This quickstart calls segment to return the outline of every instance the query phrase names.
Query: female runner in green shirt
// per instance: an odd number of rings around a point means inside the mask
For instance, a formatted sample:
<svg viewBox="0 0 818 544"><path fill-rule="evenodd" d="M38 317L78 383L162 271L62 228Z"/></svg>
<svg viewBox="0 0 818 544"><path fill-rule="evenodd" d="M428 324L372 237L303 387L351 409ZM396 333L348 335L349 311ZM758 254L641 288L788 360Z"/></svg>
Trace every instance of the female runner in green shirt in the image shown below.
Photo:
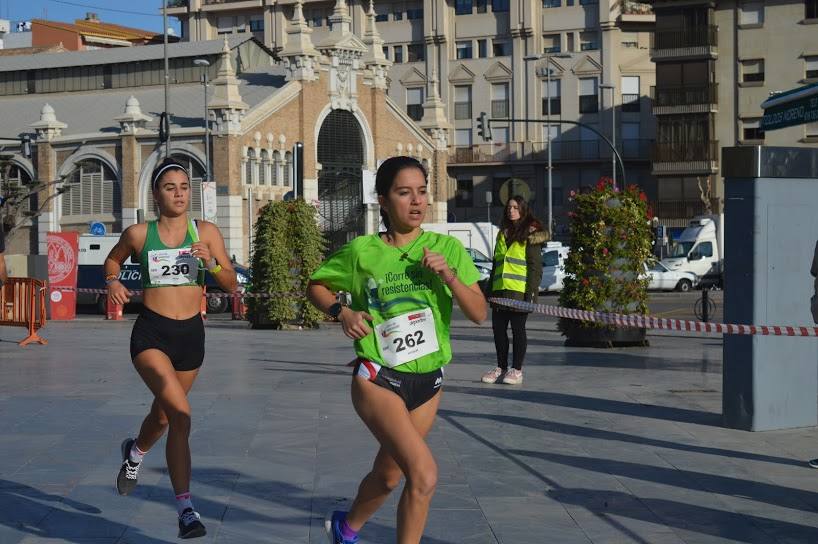
<svg viewBox="0 0 818 544"><path fill-rule="evenodd" d="M358 237L328 258L312 277L307 296L317 308L340 319L345 334L354 340L357 358L352 383L352 400L356 411L381 445L371 471L363 480L349 512L334 512L326 526L332 544L350 544L358 541L357 533L406 475L406 483L398 507L397 542L401 544L420 543L437 478L437 467L425 438L433 424L439 404L444 367L451 359L449 332L453 297L467 317L478 324L486 318L486 301L476 283L480 275L460 242L453 237L423 231L421 227L428 205L426 171L422 164L411 157L393 157L384 162L377 171L376 188L386 233ZM335 301L338 290L351 293L351 306L345 307Z"/></svg>
<svg viewBox="0 0 818 544"><path fill-rule="evenodd" d="M196 222L188 217L191 189L190 177L184 165L172 159L164 159L151 174L151 184L159 215L158 220L129 226L105 260L107 297L116 304L128 303L132 293L118 280L122 263L130 256L138 257L143 285L143 308L132 330L130 349L133 365L155 397L150 412L143 421L138 435L122 442L122 462L116 480L117 491L122 495L130 494L137 485L139 468L146 452L168 431L166 454L169 475L176 497L180 538L204 537L206 530L193 506L190 493L191 457L188 440L191 426L191 409L187 397L204 359L205 333L200 311L205 266L225 293L236 290L236 274L227 255L223 238L217 226L206 221Z"/></svg>

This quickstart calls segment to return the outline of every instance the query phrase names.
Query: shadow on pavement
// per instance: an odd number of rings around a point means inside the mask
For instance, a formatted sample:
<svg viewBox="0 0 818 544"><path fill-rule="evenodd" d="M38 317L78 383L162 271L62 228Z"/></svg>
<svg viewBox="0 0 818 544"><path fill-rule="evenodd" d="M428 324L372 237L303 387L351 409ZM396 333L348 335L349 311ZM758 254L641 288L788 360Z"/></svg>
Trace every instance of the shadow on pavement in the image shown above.
<svg viewBox="0 0 818 544"><path fill-rule="evenodd" d="M483 387L467 387L455 385L450 385L445 388L447 392L498 398L593 411L641 417L686 423L714 426L721 426L721 414L682 408L643 404L560 393L503 388L497 388L490 385Z"/></svg>
<svg viewBox="0 0 818 544"><path fill-rule="evenodd" d="M276 536L275 525L291 525L298 528L315 528L318 520L323 533L323 516L332 509L341 509L348 506L346 499L330 496L317 496L309 489L281 481L256 479L231 469L194 467L192 475L193 488L198 484L221 488L226 491L221 496L231 495L241 506L209 499L204 495L194 495L194 503L205 524L219 519L223 525L218 531L232 534L244 532L242 527L232 524L245 522L260 534L265 529L258 527L258 523L269 524L268 535ZM390 542L395 540L395 528L370 519L360 536L368 542ZM155 503L168 504L172 502L170 488L149 485L139 487L128 499L135 498ZM260 510L265 511L264 504L276 505L300 511L304 515L274 516L250 510L247 498L251 499L252 503L260 506ZM424 536L423 544L459 544L455 542ZM236 500L237 493L243 495L245 499ZM353 487L349 493L356 492Z"/></svg>
<svg viewBox="0 0 818 544"><path fill-rule="evenodd" d="M438 413L460 418L475 418L492 420L501 423L521 426L541 431L601 440L606 441L630 443L653 447L710 455L800 467L804 466L804 461L748 452L736 451L706 446L694 445L644 437L612 431L518 416L504 415L481 414L441 409Z"/></svg>
<svg viewBox="0 0 818 544"><path fill-rule="evenodd" d="M730 496L737 496L756 501L777 506L816 513L818 504L818 494L794 488L790 488L755 480L750 480L673 468L664 467L599 458L567 455L545 452L509 449L509 454L540 459L584 470L650 482L698 491L703 491Z"/></svg>
<svg viewBox="0 0 818 544"><path fill-rule="evenodd" d="M743 514L658 498L645 498L641 497L636 500L645 508L633 508L634 497L625 493L605 490L565 488L558 490L549 491L548 495L563 504L583 507L609 520L611 516L631 519L655 524L660 523L670 528L716 537L718 541L751 543L764 542L818 542L818 529L805 525L747 514Z"/></svg>
<svg viewBox="0 0 818 544"><path fill-rule="evenodd" d="M48 494L30 486L7 480L0 479L0 525L20 532L22 540L26 534L42 538L59 539L71 543L83 544L88 542L90 538L106 538L110 540L121 537L130 527L124 524L112 521L100 516L103 512L97 507L54 494ZM155 539L144 535L139 535L140 541L149 544L169 544L165 541Z"/></svg>

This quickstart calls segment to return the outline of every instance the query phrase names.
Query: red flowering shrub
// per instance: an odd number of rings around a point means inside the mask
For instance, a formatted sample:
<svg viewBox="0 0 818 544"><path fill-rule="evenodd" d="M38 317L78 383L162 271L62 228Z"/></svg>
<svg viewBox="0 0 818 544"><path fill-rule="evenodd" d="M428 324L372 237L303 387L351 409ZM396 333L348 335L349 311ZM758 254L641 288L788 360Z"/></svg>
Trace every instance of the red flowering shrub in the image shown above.
<svg viewBox="0 0 818 544"><path fill-rule="evenodd" d="M560 305L577 309L631 314L647 312L647 278L640 278L651 251L651 231L647 220L649 212L646 195L635 185L629 185L623 190L615 189L610 178L601 178L594 191L571 195L574 208L569 214L571 222L571 249L566 262L566 276L560 298ZM605 326L591 323L582 323L586 327L596 327ZM561 319L560 327L563 331L565 323Z"/></svg>

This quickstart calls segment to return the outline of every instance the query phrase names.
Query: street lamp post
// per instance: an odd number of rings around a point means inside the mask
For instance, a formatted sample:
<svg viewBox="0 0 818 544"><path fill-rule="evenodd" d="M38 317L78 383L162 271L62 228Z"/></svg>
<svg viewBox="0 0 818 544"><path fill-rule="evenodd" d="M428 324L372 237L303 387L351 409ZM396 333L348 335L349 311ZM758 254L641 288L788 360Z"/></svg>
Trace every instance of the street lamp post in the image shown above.
<svg viewBox="0 0 818 544"><path fill-rule="evenodd" d="M611 98L612 128L612 142L614 149L616 146L616 128L615 105L615 85L600 85L600 89L607 89L611 90ZM612 152L612 173L613 187L615 188L617 184L616 163L616 155ZM626 180L622 180L623 183L626 183Z"/></svg>
<svg viewBox="0 0 818 544"><path fill-rule="evenodd" d="M208 104L208 69L210 65L210 61L200 58L193 61L195 65L202 67L202 76L204 92L204 117L203 117L205 128L205 157L206 161L204 178L200 186L200 195L202 218L205 219L204 187L204 183L210 181L210 130Z"/></svg>
<svg viewBox="0 0 818 544"><path fill-rule="evenodd" d="M487 191L485 194L486 207L487 211L487 222L489 226L489 231L491 235L491 207L493 199L493 195L491 191ZM491 256L493 256L493 239L490 235L489 242Z"/></svg>
<svg viewBox="0 0 818 544"><path fill-rule="evenodd" d="M169 69L168 46L168 35L167 0L163 0L163 45L164 67L164 120L166 133L165 134L165 158L170 158L170 121L169 117L170 113L169 106L170 99L169 82Z"/></svg>
<svg viewBox="0 0 818 544"><path fill-rule="evenodd" d="M536 61L545 58L546 62L546 100L547 104L546 111L546 135L547 157L547 202L548 229L551 233L553 229L553 208L552 187L553 183L552 174L552 160L551 137L550 133L551 125L551 58L571 58L569 54L563 53L553 54L547 53L543 56L535 55L524 57L524 61Z"/></svg>

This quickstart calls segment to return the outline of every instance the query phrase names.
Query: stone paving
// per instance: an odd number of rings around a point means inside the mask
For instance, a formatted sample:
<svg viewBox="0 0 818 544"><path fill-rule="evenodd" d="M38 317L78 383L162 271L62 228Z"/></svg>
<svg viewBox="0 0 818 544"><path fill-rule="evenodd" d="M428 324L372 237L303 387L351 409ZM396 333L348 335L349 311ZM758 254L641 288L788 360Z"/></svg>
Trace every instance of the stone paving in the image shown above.
<svg viewBox="0 0 818 544"><path fill-rule="evenodd" d="M722 338L651 334L651 348L604 350L565 348L552 320L530 320L530 344L523 386L482 385L478 377L494 364L490 324L479 327L457 318L452 329L456 357L448 369L438 422L428 439L439 463L440 478L423 543L438 544L818 542L818 474L803 462L818 453L817 429L751 433L720 427ZM377 445L352 410L349 394L351 348L336 325L309 332L252 331L227 321L209 320L206 363L192 394L193 499L209 532L200 542L239 543L324 543L324 513L347 503L371 463ZM20 349L13 343L24 330L0 327L0 544L45 542L92 543L175 543L176 515L161 443L146 457L138 489L128 498L114 492L121 439L135 432L152 399L129 363L127 351L133 316L123 322L105 322L94 316L46 326L49 345ZM394 543L396 494L362 531L362 543Z"/></svg>

